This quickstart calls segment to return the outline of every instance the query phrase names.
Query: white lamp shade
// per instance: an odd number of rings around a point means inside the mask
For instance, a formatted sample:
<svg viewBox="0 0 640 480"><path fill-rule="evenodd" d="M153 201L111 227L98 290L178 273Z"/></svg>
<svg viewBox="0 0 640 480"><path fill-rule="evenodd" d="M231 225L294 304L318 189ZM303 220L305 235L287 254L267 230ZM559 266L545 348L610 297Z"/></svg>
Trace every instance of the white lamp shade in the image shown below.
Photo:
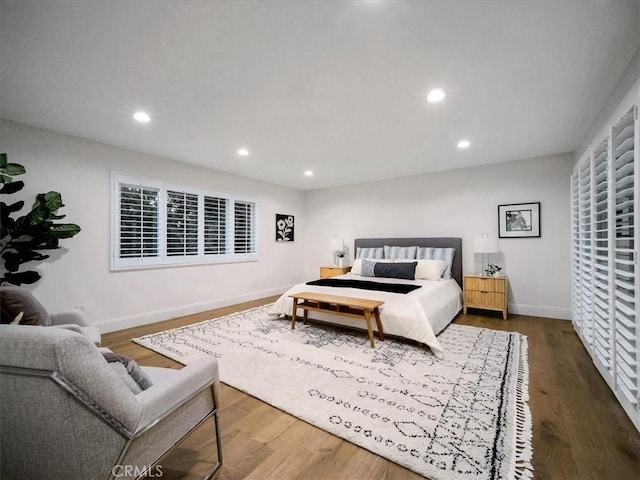
<svg viewBox="0 0 640 480"><path fill-rule="evenodd" d="M497 239L493 239L487 235L483 236L474 240L474 253L494 253L499 251Z"/></svg>
<svg viewBox="0 0 640 480"><path fill-rule="evenodd" d="M344 240L336 235L331 240L330 244L331 250L336 251L342 250L344 247Z"/></svg>

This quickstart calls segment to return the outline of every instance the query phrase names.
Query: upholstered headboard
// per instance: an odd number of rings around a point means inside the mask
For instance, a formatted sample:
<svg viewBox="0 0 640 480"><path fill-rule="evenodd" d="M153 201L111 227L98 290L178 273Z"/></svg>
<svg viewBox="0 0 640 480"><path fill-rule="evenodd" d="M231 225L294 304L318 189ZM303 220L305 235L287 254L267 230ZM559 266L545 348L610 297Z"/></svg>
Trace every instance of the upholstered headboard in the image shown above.
<svg viewBox="0 0 640 480"><path fill-rule="evenodd" d="M457 237L420 237L416 238L372 238L356 239L354 243L355 246L353 254L356 254L358 248L383 247L384 245L405 247L406 246L431 247L438 248L455 248L455 255L453 261L451 272L452 276L462 288L463 281L462 270L462 239Z"/></svg>

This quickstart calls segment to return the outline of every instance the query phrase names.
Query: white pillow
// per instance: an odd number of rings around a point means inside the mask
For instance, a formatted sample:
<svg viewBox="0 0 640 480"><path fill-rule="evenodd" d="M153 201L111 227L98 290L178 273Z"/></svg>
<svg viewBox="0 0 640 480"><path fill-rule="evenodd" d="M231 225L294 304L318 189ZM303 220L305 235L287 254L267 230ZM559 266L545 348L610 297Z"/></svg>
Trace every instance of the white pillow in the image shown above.
<svg viewBox="0 0 640 480"><path fill-rule="evenodd" d="M416 259L417 251L418 247L416 246L406 247L392 246L384 245L384 258L387 259L399 260L404 259L408 259L412 260Z"/></svg>
<svg viewBox="0 0 640 480"><path fill-rule="evenodd" d="M439 280L441 279L449 263L443 260L425 259L421 259L416 261L418 262L415 273L415 279Z"/></svg>
<svg viewBox="0 0 640 480"><path fill-rule="evenodd" d="M419 246L416 259L427 259L444 260L448 262L447 267L444 272L442 276L445 279L451 279L451 270L453 261L455 254L455 248L450 248L420 247Z"/></svg>

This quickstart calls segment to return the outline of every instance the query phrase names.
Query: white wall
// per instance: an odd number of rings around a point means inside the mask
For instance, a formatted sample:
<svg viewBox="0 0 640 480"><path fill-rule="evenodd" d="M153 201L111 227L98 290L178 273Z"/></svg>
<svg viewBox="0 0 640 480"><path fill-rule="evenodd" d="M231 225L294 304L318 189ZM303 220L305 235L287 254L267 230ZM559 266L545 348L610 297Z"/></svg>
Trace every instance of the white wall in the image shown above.
<svg viewBox="0 0 640 480"><path fill-rule="evenodd" d="M585 153L590 152L599 145L604 138L609 134L609 127L617 123L622 116L629 110L633 104L637 105L640 100L640 50L639 48L634 57L603 105L591 128L583 140L574 153L574 159L576 163L582 158Z"/></svg>
<svg viewBox="0 0 640 480"><path fill-rule="evenodd" d="M34 264L44 279L29 288L52 311L61 311L84 303L89 319L106 331L151 322L283 292L290 285L318 277L319 266L330 264L332 257L328 242L335 233L341 235L351 248L356 237L391 236L461 236L464 244L463 264L466 273L478 270L480 257L472 254L473 239L485 231L497 236L497 208L498 204L541 201L541 239L504 239L499 242L503 254L492 258L492 262L502 261L510 281L509 295L511 312L569 319L569 175L573 157L568 154L331 189L304 192L21 125L0 121L0 144L10 161L26 165L25 188L19 195L30 204L35 194L53 189L61 192L66 205L61 212L84 229L77 237L62 242L63 248L53 252L52 261ZM110 175L112 171L143 175L186 185L198 186L253 196L258 201L260 261L237 264L187 266L110 272ZM286 213L296 215L296 241L287 245L274 242L274 213Z"/></svg>
<svg viewBox="0 0 640 480"><path fill-rule="evenodd" d="M62 311L84 303L89 319L107 331L195 312L279 293L302 279L303 243L300 235L306 224L303 212L303 192L249 179L43 130L0 121L0 151L8 153L9 161L24 164L28 173L20 177L27 186L18 195L30 206L36 193L55 190L60 192L66 205L60 212L67 215L66 221L79 224L83 229L76 237L62 241L63 248L53 252L52 260L32 265L44 276L38 283L28 287L50 311ZM111 170L161 179L174 183L248 195L256 199L258 210L258 237L259 261L235 264L186 266L111 272L109 268L111 228L110 207L111 203L110 180ZM275 243L274 222L275 213L293 214L296 218L296 242L286 244Z"/></svg>
<svg viewBox="0 0 640 480"><path fill-rule="evenodd" d="M496 239L498 226L497 207L501 204L541 201L541 238L525 239L499 239L506 274L510 277L509 298L510 310L515 313L570 319L570 175L573 158L571 153L541 158L524 160L379 182L308 192L305 198L305 278L317 278L319 266L331 263L330 240L336 234L344 238L347 245L353 250L353 239L363 237L455 236L463 239L463 270L470 274L479 268L480 256L475 257L472 251L474 239L486 231ZM492 263L498 260L498 256L491 258Z"/></svg>

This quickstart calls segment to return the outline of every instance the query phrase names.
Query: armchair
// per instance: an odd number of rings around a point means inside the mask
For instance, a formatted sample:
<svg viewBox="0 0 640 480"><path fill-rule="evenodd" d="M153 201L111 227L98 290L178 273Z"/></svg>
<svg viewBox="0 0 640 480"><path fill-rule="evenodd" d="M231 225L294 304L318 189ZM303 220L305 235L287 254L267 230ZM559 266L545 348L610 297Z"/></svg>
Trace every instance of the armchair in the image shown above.
<svg viewBox="0 0 640 480"><path fill-rule="evenodd" d="M213 419L218 457L206 478L212 478L222 463L217 415L218 364L214 358L203 359L179 370L149 367L142 367L154 385L135 395L105 360L99 349L84 336L71 330L52 328L34 328L22 325L0 325L0 478L9 480L38 478L59 479L79 478L92 479L136 478L148 473L175 445L209 418Z"/></svg>

